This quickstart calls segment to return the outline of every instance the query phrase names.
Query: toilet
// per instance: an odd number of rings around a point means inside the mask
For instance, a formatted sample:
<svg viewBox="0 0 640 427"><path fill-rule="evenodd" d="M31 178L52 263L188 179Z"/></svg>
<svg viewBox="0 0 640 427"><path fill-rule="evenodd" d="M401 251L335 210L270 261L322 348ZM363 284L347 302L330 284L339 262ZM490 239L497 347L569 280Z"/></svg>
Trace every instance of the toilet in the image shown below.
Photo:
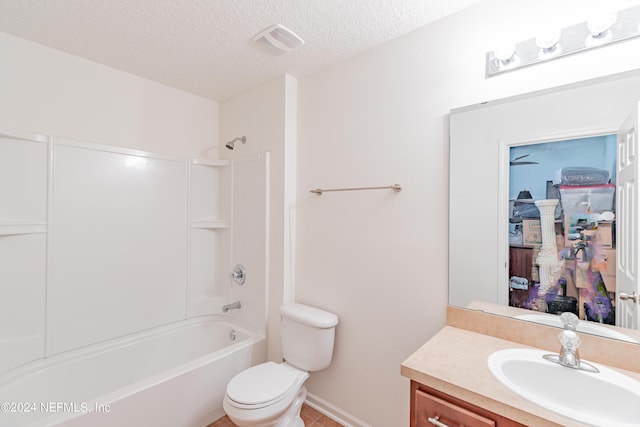
<svg viewBox="0 0 640 427"><path fill-rule="evenodd" d="M302 304L289 303L281 306L281 336L283 356L286 362L280 363L268 362L248 368L238 374L228 383L223 404L223 409L231 420L240 427L304 427L304 423L300 417L300 411L307 394L304 384L308 377L310 371L318 371L329 366L333 353L335 328L338 322L338 317L332 313Z"/></svg>

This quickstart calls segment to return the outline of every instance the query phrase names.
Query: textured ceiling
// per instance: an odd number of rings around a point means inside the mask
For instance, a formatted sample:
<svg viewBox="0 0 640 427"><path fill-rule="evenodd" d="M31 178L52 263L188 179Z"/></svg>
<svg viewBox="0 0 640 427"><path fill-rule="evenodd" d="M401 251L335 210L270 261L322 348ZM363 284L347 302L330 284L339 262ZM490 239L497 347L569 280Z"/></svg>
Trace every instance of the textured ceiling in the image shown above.
<svg viewBox="0 0 640 427"><path fill-rule="evenodd" d="M166 0L0 0L0 30L4 32L218 101L224 100L284 73L301 76L369 49L475 3L480 0ZM275 23L284 24L304 39L306 45L293 52L277 55L250 39L259 31Z"/></svg>

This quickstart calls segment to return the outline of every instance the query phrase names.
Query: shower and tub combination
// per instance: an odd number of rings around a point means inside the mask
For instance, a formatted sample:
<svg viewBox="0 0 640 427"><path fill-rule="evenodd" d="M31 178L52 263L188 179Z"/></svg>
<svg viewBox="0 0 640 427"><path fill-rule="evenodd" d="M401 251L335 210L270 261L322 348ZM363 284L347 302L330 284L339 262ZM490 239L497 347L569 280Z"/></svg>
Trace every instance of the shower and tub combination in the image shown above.
<svg viewBox="0 0 640 427"><path fill-rule="evenodd" d="M265 220L268 204L268 153L227 161L190 159L0 129L0 196L5 202L0 209L0 427L149 425L172 427L202 427L224 414L222 406L226 384L238 372L266 360L265 325L268 241ZM243 286L233 264L242 260ZM253 195L236 199L233 194Z"/></svg>
<svg viewBox="0 0 640 427"><path fill-rule="evenodd" d="M222 404L226 385L234 375L264 360L264 334L253 327L234 320L223 319L219 316L202 316L129 336L89 346L27 364L5 374L0 385L0 427L31 426L97 427L138 425L203 427L223 415Z"/></svg>

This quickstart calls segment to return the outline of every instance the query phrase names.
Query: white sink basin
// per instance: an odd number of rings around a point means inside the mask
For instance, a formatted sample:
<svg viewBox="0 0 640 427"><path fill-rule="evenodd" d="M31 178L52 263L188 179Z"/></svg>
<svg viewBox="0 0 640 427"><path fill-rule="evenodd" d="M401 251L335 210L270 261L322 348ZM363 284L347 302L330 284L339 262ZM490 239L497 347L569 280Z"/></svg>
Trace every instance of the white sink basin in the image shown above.
<svg viewBox="0 0 640 427"><path fill-rule="evenodd" d="M638 343L638 341L622 333L594 322L580 320L577 327L577 332L582 332L609 338L612 338L628 342ZM550 326L554 326L559 328L563 327L559 315L544 314L540 313L538 314L529 314L519 315L514 318L524 320Z"/></svg>
<svg viewBox="0 0 640 427"><path fill-rule="evenodd" d="M494 377L514 392L529 401L546 409L590 426L618 427L640 426L640 387L640 382L617 371L598 364L590 363L601 372L593 373L567 367L545 360L542 356L551 352L537 349L516 348L497 351L488 358L489 368Z"/></svg>

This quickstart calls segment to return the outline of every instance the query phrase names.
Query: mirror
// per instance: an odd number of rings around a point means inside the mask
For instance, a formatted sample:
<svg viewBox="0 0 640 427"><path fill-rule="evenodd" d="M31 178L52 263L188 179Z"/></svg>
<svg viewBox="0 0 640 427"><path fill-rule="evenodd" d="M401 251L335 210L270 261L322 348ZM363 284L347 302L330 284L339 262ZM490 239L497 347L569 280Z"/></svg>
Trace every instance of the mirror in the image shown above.
<svg viewBox="0 0 640 427"><path fill-rule="evenodd" d="M555 141L573 140L617 134L623 123L640 101L640 72L622 74L544 91L452 110L450 116L449 305L482 310L495 314L516 317L523 320L559 326L558 316L543 311L534 311L519 307L510 306L509 243L510 220L513 216L514 202L522 189L510 187L510 162L530 160L531 156L523 157L531 148ZM583 322L588 329L584 332L640 343L640 331L594 322ZM622 240L637 241L637 226L633 235L618 237L618 246ZM573 224L567 223L560 226L570 228Z"/></svg>

